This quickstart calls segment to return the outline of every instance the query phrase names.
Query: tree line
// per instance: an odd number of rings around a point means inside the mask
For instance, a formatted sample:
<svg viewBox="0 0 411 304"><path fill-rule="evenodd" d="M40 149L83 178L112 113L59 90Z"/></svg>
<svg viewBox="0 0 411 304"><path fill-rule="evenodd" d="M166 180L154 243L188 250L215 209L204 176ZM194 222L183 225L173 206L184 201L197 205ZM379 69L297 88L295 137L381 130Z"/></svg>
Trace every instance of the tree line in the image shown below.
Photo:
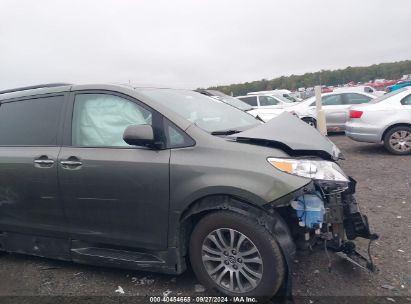
<svg viewBox="0 0 411 304"><path fill-rule="evenodd" d="M349 66L345 69L329 70L323 70L312 73L306 73L302 75L297 75L283 76L269 80L265 79L237 84L226 85L210 87L212 89L220 91L230 95L238 96L247 94L248 92L281 89L295 90L302 87L311 87L318 85L336 86L348 83L352 81L356 83L363 83L383 78L390 80L398 79L405 74L411 74L411 60L388 63L374 64L370 66L362 67L353 67Z"/></svg>

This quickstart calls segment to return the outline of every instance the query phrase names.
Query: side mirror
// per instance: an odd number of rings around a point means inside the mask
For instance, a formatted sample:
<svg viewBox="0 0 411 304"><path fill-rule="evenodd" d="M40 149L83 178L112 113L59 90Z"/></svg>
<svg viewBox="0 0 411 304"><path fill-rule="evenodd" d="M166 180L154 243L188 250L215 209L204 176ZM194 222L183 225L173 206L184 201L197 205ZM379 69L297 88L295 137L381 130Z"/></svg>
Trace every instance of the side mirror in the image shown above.
<svg viewBox="0 0 411 304"><path fill-rule="evenodd" d="M142 125L131 125L126 128L123 134L123 139L127 144L137 146L152 146L155 144L154 139L154 134L153 129L151 125L144 124Z"/></svg>

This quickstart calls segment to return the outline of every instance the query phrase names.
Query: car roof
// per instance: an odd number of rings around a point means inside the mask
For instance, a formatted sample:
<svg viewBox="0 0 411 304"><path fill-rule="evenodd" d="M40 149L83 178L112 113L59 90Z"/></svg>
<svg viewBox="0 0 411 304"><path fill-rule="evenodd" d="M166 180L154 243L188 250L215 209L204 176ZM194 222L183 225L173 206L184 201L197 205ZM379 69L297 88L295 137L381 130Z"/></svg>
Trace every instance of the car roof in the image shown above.
<svg viewBox="0 0 411 304"><path fill-rule="evenodd" d="M43 94L56 93L60 92L69 91L73 84L63 83L49 83L47 84L43 84L23 87L11 89L4 90L0 91L0 101L3 100L16 98Z"/></svg>
<svg viewBox="0 0 411 304"><path fill-rule="evenodd" d="M161 113L174 122L179 127L184 130L192 124L189 120L185 119L170 109L166 107L157 101L139 92L139 89L169 89L165 87L161 88L144 86L134 86L130 84L83 84L79 85L69 84L49 84L45 85L41 85L12 89L10 90L0 91L0 105L2 101L24 97L26 97L56 93L90 90L107 91L112 91L122 93L142 101L155 110Z"/></svg>
<svg viewBox="0 0 411 304"><path fill-rule="evenodd" d="M251 97L255 97L266 96L271 97L273 98L281 101L281 97L283 96L281 96L270 94L254 94L250 95L237 96L234 98L240 98Z"/></svg>
<svg viewBox="0 0 411 304"><path fill-rule="evenodd" d="M321 95L322 97L334 95L341 94L345 94L349 93L360 94L368 96L374 98L376 98L376 96L372 94L369 93L356 90L344 90L340 91L335 91L326 93L322 93ZM301 101L303 102L308 100L309 99L315 99L315 95L310 97L305 100Z"/></svg>
<svg viewBox="0 0 411 304"><path fill-rule="evenodd" d="M251 97L255 97L259 95L243 95L241 96L235 96L235 98L240 98Z"/></svg>
<svg viewBox="0 0 411 304"><path fill-rule="evenodd" d="M125 89L134 90L140 88L147 88L166 89L171 88L166 86L153 86L143 85L116 83L118 84L81 84L59 83L49 83L45 84L42 84L10 89L0 91L0 101L2 100L39 95L62 92L84 90L96 90L121 91Z"/></svg>

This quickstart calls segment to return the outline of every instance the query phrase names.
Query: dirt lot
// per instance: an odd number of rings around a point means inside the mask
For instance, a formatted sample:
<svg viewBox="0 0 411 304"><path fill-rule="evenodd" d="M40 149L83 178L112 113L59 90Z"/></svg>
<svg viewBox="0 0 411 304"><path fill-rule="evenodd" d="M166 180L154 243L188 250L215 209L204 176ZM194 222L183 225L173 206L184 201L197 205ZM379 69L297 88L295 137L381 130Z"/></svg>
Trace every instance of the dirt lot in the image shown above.
<svg viewBox="0 0 411 304"><path fill-rule="evenodd" d="M395 156L388 154L380 145L355 143L342 135L333 135L329 137L341 148L347 159L340 162L345 171L358 181L356 196L366 214L368 214L372 228L380 235L380 239L374 244L372 251L375 261L380 269L378 274L369 274L336 257L332 253L333 267L332 273L328 273L326 256L322 249L304 254L296 260L293 276L293 295L304 296L304 303L316 302L307 299L322 296L381 296L385 303L406 301L411 304L411 238L409 234L411 229L411 156ZM28 256L3 254L0 258L0 296L25 295L113 296L119 295L115 291L121 286L126 295L151 295L160 296L167 292L170 296L185 295L205 295L191 271L177 277L166 275L79 265ZM367 242L357 242L365 250ZM117 303L114 297L113 303ZM401 298L395 296L406 296Z"/></svg>

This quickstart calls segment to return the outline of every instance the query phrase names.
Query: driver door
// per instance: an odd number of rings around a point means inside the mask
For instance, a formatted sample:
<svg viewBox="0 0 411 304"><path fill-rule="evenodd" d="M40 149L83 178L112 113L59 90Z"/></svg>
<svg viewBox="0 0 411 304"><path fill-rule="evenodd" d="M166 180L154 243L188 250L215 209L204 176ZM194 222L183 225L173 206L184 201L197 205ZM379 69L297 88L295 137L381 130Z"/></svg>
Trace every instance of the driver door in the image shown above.
<svg viewBox="0 0 411 304"><path fill-rule="evenodd" d="M71 93L72 111L66 139L67 145L62 148L58 161L58 175L64 204L64 208L72 238L78 240L159 250L167 248L167 233L169 202L169 168L170 150L154 150L143 147L130 146L122 140L122 136L126 127L133 124L151 124L155 130L159 114L135 100L120 94L108 92L92 92L82 91Z"/></svg>

